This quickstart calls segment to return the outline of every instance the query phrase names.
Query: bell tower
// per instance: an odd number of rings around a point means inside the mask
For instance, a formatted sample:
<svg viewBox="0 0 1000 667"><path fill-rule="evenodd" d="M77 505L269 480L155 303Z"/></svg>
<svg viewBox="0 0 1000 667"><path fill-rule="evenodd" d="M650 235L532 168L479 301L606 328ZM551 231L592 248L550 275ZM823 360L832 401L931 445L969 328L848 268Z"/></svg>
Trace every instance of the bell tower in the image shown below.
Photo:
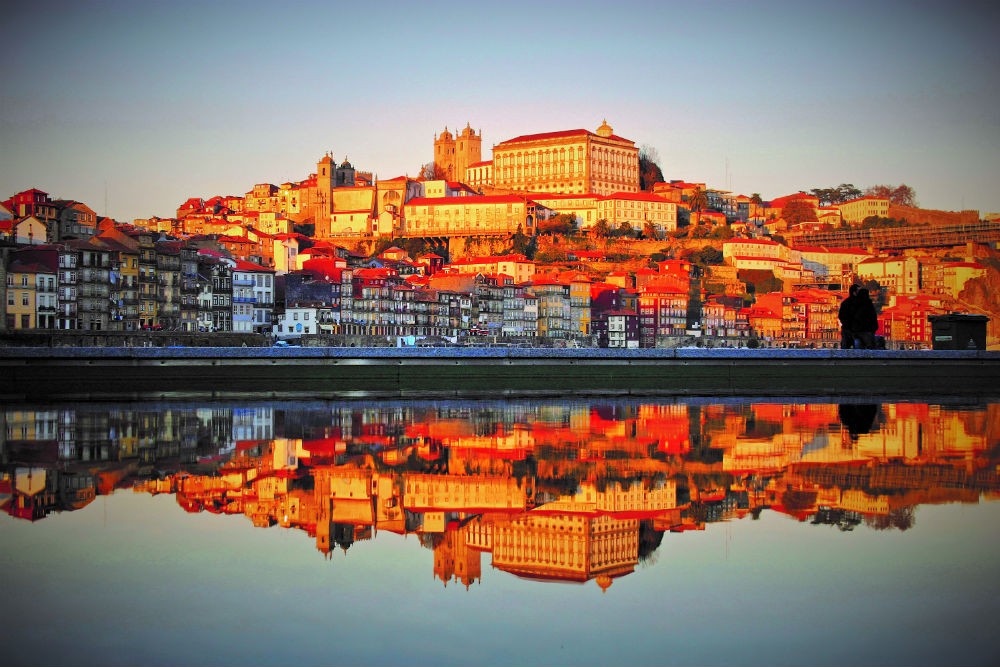
<svg viewBox="0 0 1000 667"><path fill-rule="evenodd" d="M335 164L331 153L327 152L317 164L316 179L316 193L314 211L314 237L326 237L330 235L330 221L332 210L332 193L335 176Z"/></svg>
<svg viewBox="0 0 1000 667"><path fill-rule="evenodd" d="M481 130L477 135L468 122L466 127L455 139L454 179L465 183L467 176L467 168L481 160L482 153L481 149L482 141Z"/></svg>

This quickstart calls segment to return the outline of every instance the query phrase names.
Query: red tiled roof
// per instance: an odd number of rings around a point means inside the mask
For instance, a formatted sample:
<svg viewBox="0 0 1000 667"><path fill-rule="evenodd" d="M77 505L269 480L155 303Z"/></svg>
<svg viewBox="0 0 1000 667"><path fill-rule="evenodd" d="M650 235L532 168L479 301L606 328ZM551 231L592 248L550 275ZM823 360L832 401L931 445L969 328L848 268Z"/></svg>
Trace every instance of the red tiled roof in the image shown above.
<svg viewBox="0 0 1000 667"><path fill-rule="evenodd" d="M237 259L235 261L236 264L235 268L237 271L250 272L262 272L273 273L275 270L245 260Z"/></svg>
<svg viewBox="0 0 1000 667"><path fill-rule="evenodd" d="M523 135L504 141L497 145L501 147L512 144L540 141L551 139L566 138L580 136L588 136L596 138L601 138L597 134L581 128L580 129L566 130L525 135ZM632 141L616 135L610 135L610 139L632 143Z"/></svg>
<svg viewBox="0 0 1000 667"><path fill-rule="evenodd" d="M602 199L607 200L625 199L630 200L651 202L658 203L670 203L667 199L649 192L629 192L619 191L603 197Z"/></svg>

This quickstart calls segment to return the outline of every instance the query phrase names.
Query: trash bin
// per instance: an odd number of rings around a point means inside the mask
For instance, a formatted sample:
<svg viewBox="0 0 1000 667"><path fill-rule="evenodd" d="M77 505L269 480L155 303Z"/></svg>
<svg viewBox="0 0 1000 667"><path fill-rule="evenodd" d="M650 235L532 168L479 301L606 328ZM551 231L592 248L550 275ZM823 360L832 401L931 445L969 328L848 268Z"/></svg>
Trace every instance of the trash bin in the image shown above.
<svg viewBox="0 0 1000 667"><path fill-rule="evenodd" d="M951 313L944 315L935 315L929 316L932 330L932 345L934 350L986 350L986 330L989 319L987 316L958 313Z"/></svg>

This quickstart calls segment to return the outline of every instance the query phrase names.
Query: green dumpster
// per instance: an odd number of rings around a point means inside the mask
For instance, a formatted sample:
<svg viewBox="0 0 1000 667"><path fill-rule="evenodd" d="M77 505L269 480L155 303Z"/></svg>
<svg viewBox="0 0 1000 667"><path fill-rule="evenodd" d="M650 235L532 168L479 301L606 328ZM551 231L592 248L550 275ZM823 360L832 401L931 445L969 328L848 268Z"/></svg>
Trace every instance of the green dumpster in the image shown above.
<svg viewBox="0 0 1000 667"><path fill-rule="evenodd" d="M986 350L986 328L989 320L988 316L959 313L950 313L945 315L933 315L928 318L931 324L932 332L932 346L934 350Z"/></svg>

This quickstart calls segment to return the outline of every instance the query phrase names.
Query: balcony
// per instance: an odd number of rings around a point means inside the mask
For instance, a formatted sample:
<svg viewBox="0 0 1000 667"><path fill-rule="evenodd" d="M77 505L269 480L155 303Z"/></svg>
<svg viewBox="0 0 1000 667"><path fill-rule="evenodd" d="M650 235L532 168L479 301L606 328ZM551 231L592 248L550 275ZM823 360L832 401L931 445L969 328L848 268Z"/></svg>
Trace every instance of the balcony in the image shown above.
<svg viewBox="0 0 1000 667"><path fill-rule="evenodd" d="M256 304L258 300L254 297L234 296L232 300L235 303L249 303Z"/></svg>

